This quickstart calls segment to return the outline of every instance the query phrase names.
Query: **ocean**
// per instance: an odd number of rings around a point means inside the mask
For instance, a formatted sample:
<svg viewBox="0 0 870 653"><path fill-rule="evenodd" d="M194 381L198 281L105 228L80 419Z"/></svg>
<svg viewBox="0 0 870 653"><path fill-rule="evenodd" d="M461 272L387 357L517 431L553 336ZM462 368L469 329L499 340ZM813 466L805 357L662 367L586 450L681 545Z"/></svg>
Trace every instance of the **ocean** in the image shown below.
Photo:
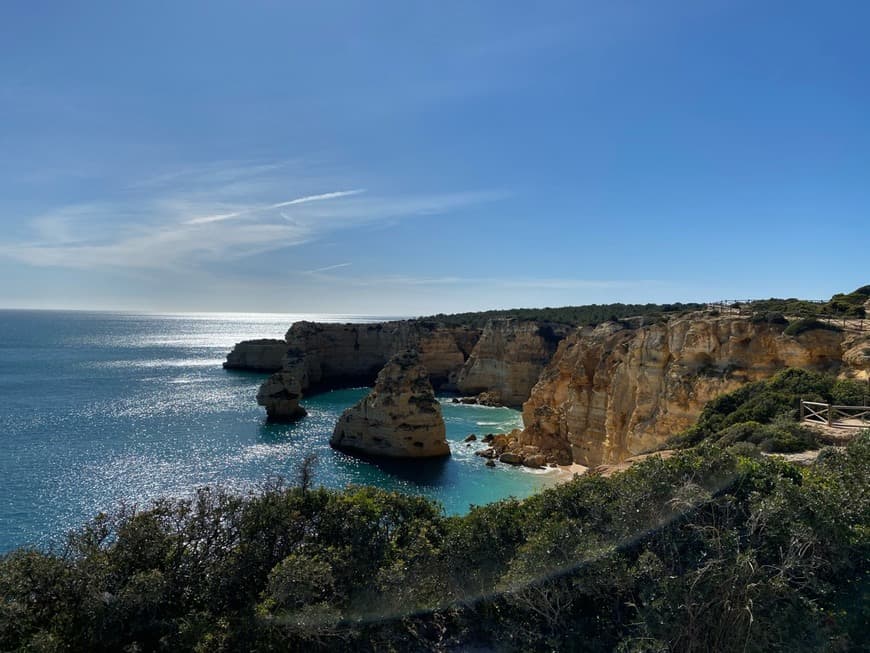
<svg viewBox="0 0 870 653"><path fill-rule="evenodd" d="M332 450L327 442L340 413L367 393L365 388L340 390L304 398L309 415L292 425L268 424L254 397L264 374L223 370L221 364L236 341L255 338L281 338L293 321L361 322L388 319L330 315L245 314L145 314L94 312L0 310L0 553L21 546L51 546L61 543L64 535L98 513L133 503L143 507L156 497L188 497L198 486L221 486L237 492L248 492L279 476L292 480L300 460L308 453L316 453L315 484L333 488L364 484L428 497L440 502L447 514L463 514L468 508L511 496L523 498L554 482L555 472L507 467L489 468L472 452L483 445L462 443L466 435L505 432L522 424L518 410L460 405L441 400L453 456L444 461L372 463Z"/></svg>

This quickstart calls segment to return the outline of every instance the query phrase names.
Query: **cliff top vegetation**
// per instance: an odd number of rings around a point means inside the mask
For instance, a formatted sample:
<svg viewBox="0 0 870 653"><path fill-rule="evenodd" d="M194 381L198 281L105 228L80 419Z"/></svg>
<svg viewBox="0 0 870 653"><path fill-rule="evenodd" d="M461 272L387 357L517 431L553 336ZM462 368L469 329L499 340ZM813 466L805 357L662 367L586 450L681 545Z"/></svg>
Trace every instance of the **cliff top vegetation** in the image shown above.
<svg viewBox="0 0 870 653"><path fill-rule="evenodd" d="M573 326L590 326L631 317L671 315L704 309L707 305L698 303L644 304L629 304L615 303L560 307L554 308L521 308L450 314L439 314L418 319L440 323L450 326L471 326L481 328L490 320L512 318L517 320L550 322Z"/></svg>
<svg viewBox="0 0 870 653"><path fill-rule="evenodd" d="M481 328L491 319L501 319L512 318L517 320L551 322L572 326L593 326L604 322L621 320L633 317L670 317L693 311L706 309L709 304L696 302L678 303L661 304L627 304L619 303L537 308L519 308L448 314L442 313L417 319L423 321L444 324L448 326L466 326ZM865 316L865 303L870 300L870 285L865 285L849 293L837 293L825 302L810 301L792 298L785 299L775 298L749 301L746 306L754 315L762 317L775 314L808 318L819 316L853 317L860 318Z"/></svg>
<svg viewBox="0 0 870 653"><path fill-rule="evenodd" d="M769 379L747 384L732 392L721 395L707 403L695 424L671 440L667 446L688 447L707 442L726 447L741 442L745 452L750 444L762 451L788 453L820 448L815 432L797 422L800 400L814 401L843 405L863 405L869 397L866 384L805 370L791 368L778 373Z"/></svg>
<svg viewBox="0 0 870 653"><path fill-rule="evenodd" d="M837 293L825 302L816 302L791 298L786 299L776 298L761 300L754 300L748 305L754 313L759 314L774 312L786 315L810 318L816 316L830 316L863 318L867 314L864 306L870 299L870 285L865 285L849 293Z"/></svg>

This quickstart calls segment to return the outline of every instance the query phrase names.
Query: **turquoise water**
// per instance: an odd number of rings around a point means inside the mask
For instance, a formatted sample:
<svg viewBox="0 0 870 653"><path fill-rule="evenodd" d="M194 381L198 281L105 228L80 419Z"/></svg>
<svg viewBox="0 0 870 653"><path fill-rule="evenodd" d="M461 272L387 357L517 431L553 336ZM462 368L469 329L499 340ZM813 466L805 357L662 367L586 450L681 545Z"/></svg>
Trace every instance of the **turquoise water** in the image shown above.
<svg viewBox="0 0 870 653"><path fill-rule="evenodd" d="M553 481L553 473L504 467L489 469L472 452L481 445L467 446L460 441L470 433L504 432L520 425L519 413L510 409L455 405L443 400L443 410L453 454L449 460L419 464L372 464L329 449L328 438L341 411L364 395L365 389L342 390L305 398L309 416L294 425L268 425L254 398L263 375L222 370L221 363L234 343L245 338L281 337L293 320L365 321L351 316L295 315L160 315L41 311L0 311L0 553L20 545L47 545L98 512L126 502L142 505L162 495L185 496L201 485L220 485L236 491L250 490L274 475L292 477L299 460L310 451L319 454L315 482L335 489L351 483L369 484L426 496L440 501L448 514L463 513L472 504L481 504L509 496L525 497Z"/></svg>

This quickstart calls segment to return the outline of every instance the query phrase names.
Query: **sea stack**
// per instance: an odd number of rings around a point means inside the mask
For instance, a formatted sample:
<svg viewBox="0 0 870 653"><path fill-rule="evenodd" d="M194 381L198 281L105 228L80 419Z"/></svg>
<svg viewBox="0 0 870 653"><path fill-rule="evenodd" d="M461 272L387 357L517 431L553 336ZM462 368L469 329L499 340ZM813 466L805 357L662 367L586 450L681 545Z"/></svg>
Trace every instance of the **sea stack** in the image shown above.
<svg viewBox="0 0 870 653"><path fill-rule="evenodd" d="M297 420L308 413L299 403L302 397L299 380L292 374L287 372L278 372L271 375L261 386L257 394L257 403L266 408L267 418L271 421L285 422Z"/></svg>
<svg viewBox="0 0 870 653"><path fill-rule="evenodd" d="M446 439L445 424L426 368L421 364L417 350L406 350L393 356L379 373L372 391L358 403L344 412L335 428L330 444L338 449L375 456L398 458L427 458L449 456L450 450Z"/></svg>

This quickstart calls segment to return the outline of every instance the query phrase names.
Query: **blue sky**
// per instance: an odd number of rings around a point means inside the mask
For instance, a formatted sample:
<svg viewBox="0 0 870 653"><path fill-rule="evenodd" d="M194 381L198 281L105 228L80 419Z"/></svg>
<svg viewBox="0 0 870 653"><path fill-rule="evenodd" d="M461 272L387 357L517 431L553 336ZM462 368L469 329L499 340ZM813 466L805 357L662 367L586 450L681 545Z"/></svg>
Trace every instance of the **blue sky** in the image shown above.
<svg viewBox="0 0 870 653"><path fill-rule="evenodd" d="M674 2L266 2L4 2L0 8L0 306L195 311L243 311L414 314L502 307L782 296L823 297L870 282L867 247L870 216L870 4L864 2L730 1Z"/></svg>

